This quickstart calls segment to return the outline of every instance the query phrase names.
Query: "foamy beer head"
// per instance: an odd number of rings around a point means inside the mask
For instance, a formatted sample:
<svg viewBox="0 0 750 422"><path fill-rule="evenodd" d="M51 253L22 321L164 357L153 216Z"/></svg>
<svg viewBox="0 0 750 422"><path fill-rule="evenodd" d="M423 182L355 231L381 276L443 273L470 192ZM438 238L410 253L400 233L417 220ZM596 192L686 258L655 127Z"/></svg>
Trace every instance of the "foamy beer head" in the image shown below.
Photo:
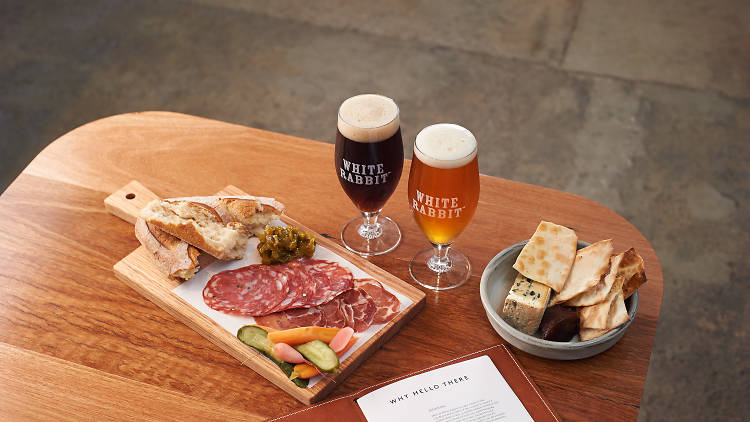
<svg viewBox="0 0 750 422"><path fill-rule="evenodd" d="M451 244L468 224L473 216L478 202L479 192L479 183L477 153L477 141L470 131L460 126L452 124L436 124L423 129L416 137L414 148L414 158L411 164L408 189L410 206L416 222L431 242L435 244Z"/></svg>
<svg viewBox="0 0 750 422"><path fill-rule="evenodd" d="M458 125L443 123L425 127L416 137L414 153L421 162L432 167L447 169L460 167L470 163L477 155L477 141L473 134L468 130Z"/></svg>
<svg viewBox="0 0 750 422"><path fill-rule="evenodd" d="M400 123L398 106L391 98L374 94L363 94L346 99L341 105L338 114L338 130L342 135L350 140L358 142L376 142L385 140L394 135L399 128Z"/></svg>
<svg viewBox="0 0 750 422"><path fill-rule="evenodd" d="M394 101L384 96L372 94L365 94L352 97L344 101L339 108L335 154L335 165L343 190L361 211L372 212L379 211L396 188L402 172L404 155L399 118L399 109Z"/></svg>

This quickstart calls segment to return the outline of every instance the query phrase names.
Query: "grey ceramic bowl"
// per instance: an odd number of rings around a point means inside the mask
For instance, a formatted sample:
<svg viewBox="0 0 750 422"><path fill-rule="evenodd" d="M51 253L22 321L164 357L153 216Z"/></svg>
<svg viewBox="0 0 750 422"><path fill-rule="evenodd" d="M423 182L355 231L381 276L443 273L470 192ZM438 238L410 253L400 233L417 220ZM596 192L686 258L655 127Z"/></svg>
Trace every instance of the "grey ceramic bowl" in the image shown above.
<svg viewBox="0 0 750 422"><path fill-rule="evenodd" d="M503 339L521 350L540 357L561 360L572 360L590 357L609 349L623 336L625 331L636 316L638 305L638 295L637 291L626 301L626 305L630 320L614 330L600 337L585 341L579 341L578 334L569 342L560 342L545 340L539 337L525 334L510 326L498 313L518 272L511 268L527 240L509 247L497 254L487 265L482 275L480 283L480 296L488 318L493 327ZM578 241L578 249L588 246L586 242Z"/></svg>

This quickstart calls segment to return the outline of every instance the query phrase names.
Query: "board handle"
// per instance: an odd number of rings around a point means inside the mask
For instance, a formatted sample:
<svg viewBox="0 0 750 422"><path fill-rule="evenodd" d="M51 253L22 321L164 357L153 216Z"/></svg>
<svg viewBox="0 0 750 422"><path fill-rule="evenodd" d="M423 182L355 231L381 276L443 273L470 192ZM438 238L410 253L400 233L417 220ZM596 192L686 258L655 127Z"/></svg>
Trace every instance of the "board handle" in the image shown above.
<svg viewBox="0 0 750 422"><path fill-rule="evenodd" d="M115 192L110 195L104 200L105 208L108 212L134 225L141 209L147 205L151 201L159 198L158 196L137 181L133 180Z"/></svg>
<svg viewBox="0 0 750 422"><path fill-rule="evenodd" d="M115 192L110 195L104 200L105 208L108 212L134 225L141 209L147 205L150 201L161 198L155 194L135 179ZM228 185L215 194L218 196L243 196L248 194L243 190L233 185Z"/></svg>

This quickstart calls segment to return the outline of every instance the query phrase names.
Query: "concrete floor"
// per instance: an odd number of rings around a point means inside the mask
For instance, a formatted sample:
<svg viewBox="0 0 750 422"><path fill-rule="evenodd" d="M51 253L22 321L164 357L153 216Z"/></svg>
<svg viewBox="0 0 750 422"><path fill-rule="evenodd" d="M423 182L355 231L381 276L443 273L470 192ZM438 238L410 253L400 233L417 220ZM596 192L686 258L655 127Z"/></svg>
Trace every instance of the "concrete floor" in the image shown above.
<svg viewBox="0 0 750 422"><path fill-rule="evenodd" d="M393 97L401 107L404 138L408 143L423 126L440 121L456 122L470 128L481 142L480 164L482 173L573 192L599 201L632 221L653 244L663 264L665 280L662 310L640 413L641 421L743 420L749 412L750 369L748 277L750 178L750 3L740 0L579 0L428 1L410 2L388 0L357 7L343 0L251 2L238 0L152 1L0 1L0 192L48 142L81 124L107 115L140 110L173 110L331 142L332 114L342 99L359 92L379 92Z"/></svg>

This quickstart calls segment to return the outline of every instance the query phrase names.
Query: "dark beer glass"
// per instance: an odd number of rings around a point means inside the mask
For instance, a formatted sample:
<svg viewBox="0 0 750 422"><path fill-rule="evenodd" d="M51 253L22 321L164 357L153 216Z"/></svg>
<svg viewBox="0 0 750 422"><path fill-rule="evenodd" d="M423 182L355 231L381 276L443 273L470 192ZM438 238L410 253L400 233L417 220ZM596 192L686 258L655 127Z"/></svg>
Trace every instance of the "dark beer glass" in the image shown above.
<svg viewBox="0 0 750 422"><path fill-rule="evenodd" d="M339 108L335 149L335 165L338 179L344 191L361 213L363 217L351 220L342 228L341 239L346 248L363 256L379 255L393 250L400 243L401 233L395 222L389 218L379 215L383 206L395 190L402 172L404 158L398 108L394 101L384 96L372 94L363 94L346 99Z"/></svg>

